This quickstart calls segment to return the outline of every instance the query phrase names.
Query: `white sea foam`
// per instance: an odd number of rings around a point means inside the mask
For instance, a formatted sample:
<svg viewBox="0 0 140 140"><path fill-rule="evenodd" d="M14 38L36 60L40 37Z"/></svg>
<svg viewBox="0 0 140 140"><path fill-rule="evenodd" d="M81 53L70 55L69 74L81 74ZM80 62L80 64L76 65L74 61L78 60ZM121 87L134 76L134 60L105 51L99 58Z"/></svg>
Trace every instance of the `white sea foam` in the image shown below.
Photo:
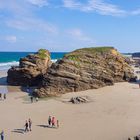
<svg viewBox="0 0 140 140"><path fill-rule="evenodd" d="M1 63L0 62L0 66L9 66L18 65L20 63L16 61L12 61L14 62Z"/></svg>
<svg viewBox="0 0 140 140"><path fill-rule="evenodd" d="M19 64L19 62L15 61L10 62L0 63L0 70L7 70L12 66L18 66ZM54 63L58 60L56 59L55 59L50 60Z"/></svg>
<svg viewBox="0 0 140 140"><path fill-rule="evenodd" d="M7 70L12 66L18 66L19 64L19 62L15 61L10 62L0 63L0 70Z"/></svg>
<svg viewBox="0 0 140 140"><path fill-rule="evenodd" d="M50 60L54 63L58 60L56 59L55 59Z"/></svg>

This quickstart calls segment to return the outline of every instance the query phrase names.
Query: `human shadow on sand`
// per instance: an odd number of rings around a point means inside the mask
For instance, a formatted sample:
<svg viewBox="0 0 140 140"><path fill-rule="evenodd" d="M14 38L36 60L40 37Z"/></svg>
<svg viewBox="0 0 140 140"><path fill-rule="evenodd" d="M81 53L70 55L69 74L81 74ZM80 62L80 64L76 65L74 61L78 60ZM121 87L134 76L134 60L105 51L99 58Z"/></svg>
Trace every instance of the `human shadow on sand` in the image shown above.
<svg viewBox="0 0 140 140"><path fill-rule="evenodd" d="M48 125L37 125L35 126L46 128L50 128L54 129L56 128Z"/></svg>
<svg viewBox="0 0 140 140"><path fill-rule="evenodd" d="M23 129L15 129L11 132L17 133L24 134L25 130Z"/></svg>
<svg viewBox="0 0 140 140"><path fill-rule="evenodd" d="M140 89L139 87L133 87L133 89Z"/></svg>
<svg viewBox="0 0 140 140"><path fill-rule="evenodd" d="M27 101L25 102L21 102L24 104L34 104L30 102L32 101Z"/></svg>

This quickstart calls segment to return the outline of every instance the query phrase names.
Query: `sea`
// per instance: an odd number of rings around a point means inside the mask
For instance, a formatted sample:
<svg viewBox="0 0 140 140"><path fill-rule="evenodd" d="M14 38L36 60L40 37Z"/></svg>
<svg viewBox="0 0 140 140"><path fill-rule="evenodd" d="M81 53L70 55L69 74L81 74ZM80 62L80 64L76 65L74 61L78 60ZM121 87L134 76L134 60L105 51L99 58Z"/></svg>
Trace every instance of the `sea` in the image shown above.
<svg viewBox="0 0 140 140"><path fill-rule="evenodd" d="M28 54L32 54L35 52L0 52L0 71L4 70L8 70L11 66L18 66L19 64L19 63L20 58L27 56ZM65 52L51 52L51 59L54 63L55 62L59 59L63 58L63 56L67 53Z"/></svg>

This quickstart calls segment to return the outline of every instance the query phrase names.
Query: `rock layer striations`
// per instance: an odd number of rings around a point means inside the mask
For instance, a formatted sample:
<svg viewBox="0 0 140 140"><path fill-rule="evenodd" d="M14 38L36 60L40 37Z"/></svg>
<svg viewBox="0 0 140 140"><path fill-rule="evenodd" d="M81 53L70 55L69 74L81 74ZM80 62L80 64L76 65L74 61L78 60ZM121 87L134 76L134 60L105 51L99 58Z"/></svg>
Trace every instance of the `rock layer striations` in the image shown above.
<svg viewBox="0 0 140 140"><path fill-rule="evenodd" d="M42 82L40 86L34 93L36 96L41 97L52 96L69 92L74 92L86 90L91 89L95 89L106 86L111 85L112 85L116 82L119 82L128 81L132 78L134 78L133 70L131 68L128 64L123 56L113 48L111 47L101 47L99 48L87 48L79 49L70 53L65 55L62 59L51 65L47 72L43 77L43 78Z"/></svg>
<svg viewBox="0 0 140 140"><path fill-rule="evenodd" d="M37 53L33 54L31 54L25 57L20 59L20 63L19 66L14 67L10 67L12 68L8 70L8 74L7 79L8 84L13 85L30 86L34 86L39 85L42 79L42 75L46 73L48 68L49 67L51 63L50 59L50 55L49 51L42 49L40 49Z"/></svg>

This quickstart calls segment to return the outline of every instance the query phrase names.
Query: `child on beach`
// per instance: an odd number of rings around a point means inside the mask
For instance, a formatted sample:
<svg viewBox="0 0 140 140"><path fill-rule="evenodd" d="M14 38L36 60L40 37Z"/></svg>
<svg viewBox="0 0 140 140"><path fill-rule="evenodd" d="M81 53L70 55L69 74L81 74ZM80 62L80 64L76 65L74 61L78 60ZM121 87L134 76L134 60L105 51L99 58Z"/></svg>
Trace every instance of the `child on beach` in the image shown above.
<svg viewBox="0 0 140 140"><path fill-rule="evenodd" d="M32 122L30 118L29 118L28 122L29 126L29 131L32 131L32 128L31 130L32 126Z"/></svg>
<svg viewBox="0 0 140 140"><path fill-rule="evenodd" d="M51 116L49 116L48 121L48 125L51 126L51 121L52 123Z"/></svg>

